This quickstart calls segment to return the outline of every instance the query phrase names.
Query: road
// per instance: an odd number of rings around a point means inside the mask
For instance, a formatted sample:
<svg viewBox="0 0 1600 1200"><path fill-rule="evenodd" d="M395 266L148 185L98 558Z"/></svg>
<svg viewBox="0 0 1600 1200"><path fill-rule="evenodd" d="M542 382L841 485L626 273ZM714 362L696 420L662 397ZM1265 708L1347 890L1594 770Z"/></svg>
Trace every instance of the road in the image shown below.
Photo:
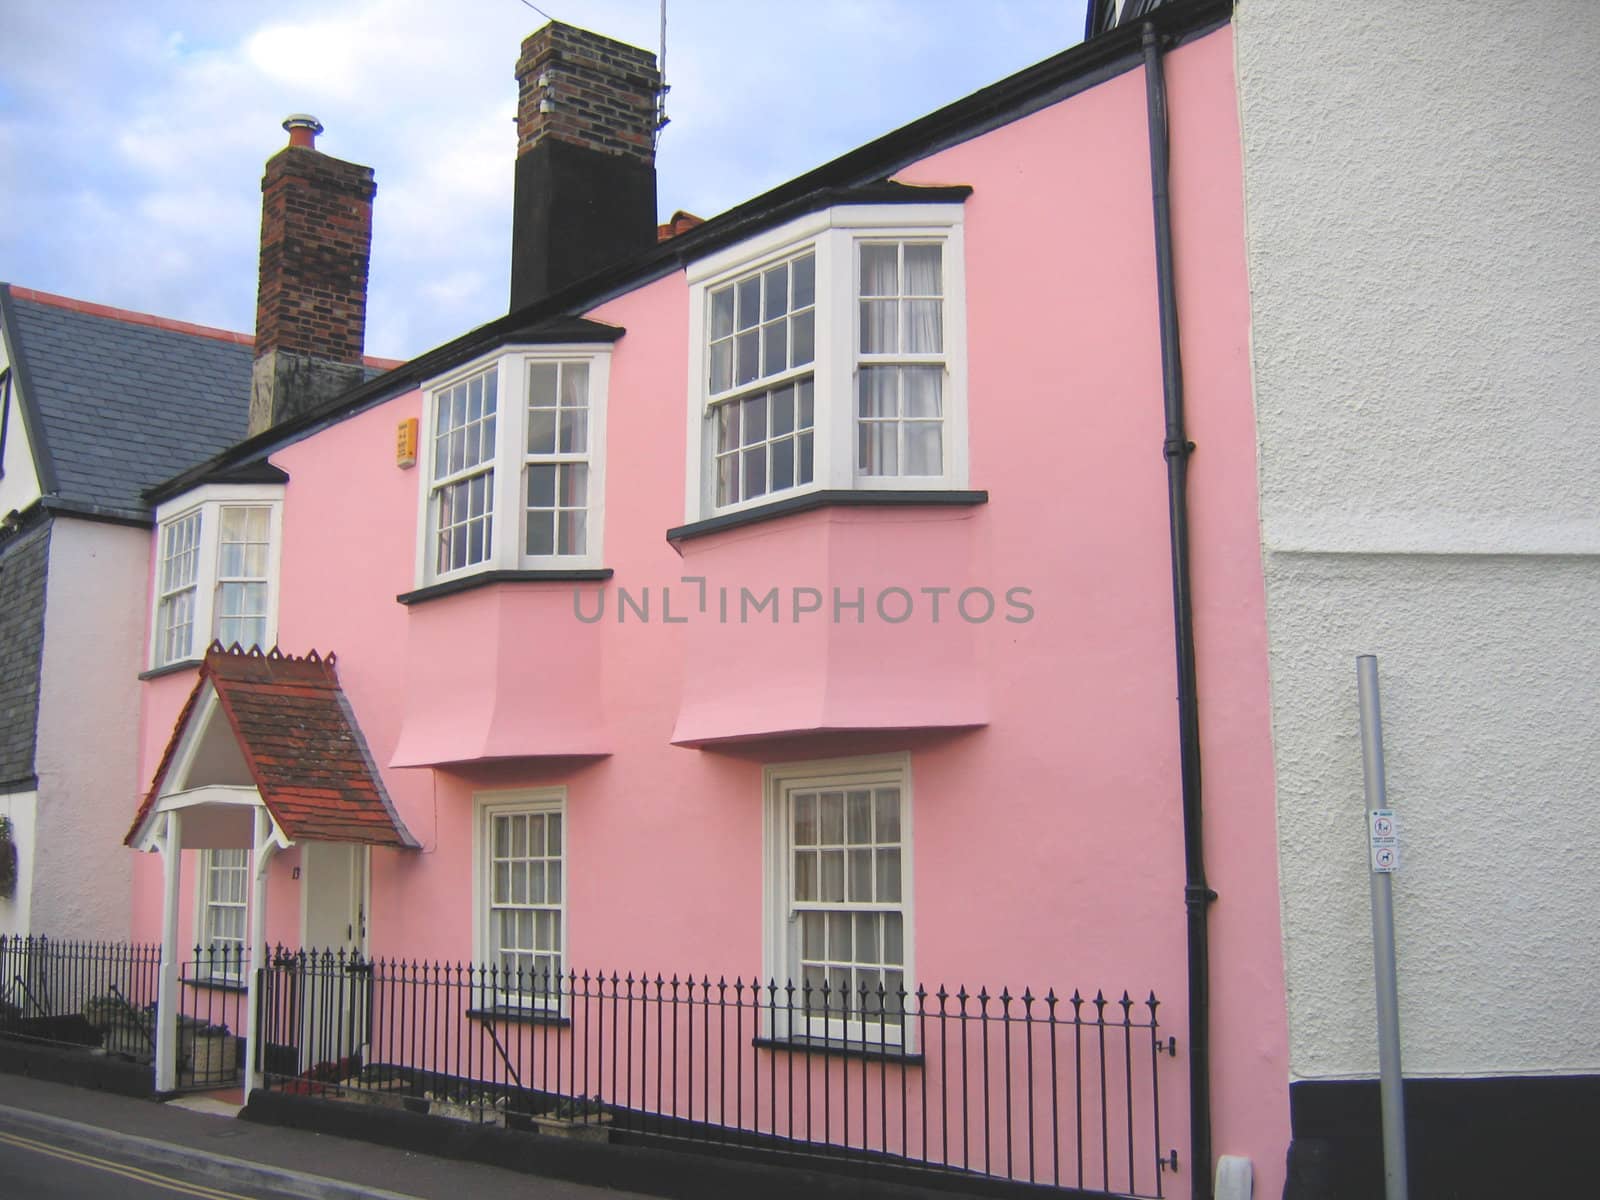
<svg viewBox="0 0 1600 1200"><path fill-rule="evenodd" d="M187 1172L170 1166L146 1167L101 1146L86 1145L73 1140L0 1130L0 1193L8 1200L80 1200L112 1196L122 1200L171 1200L178 1196L212 1200L274 1200L289 1197L290 1193L219 1185L199 1171Z"/></svg>

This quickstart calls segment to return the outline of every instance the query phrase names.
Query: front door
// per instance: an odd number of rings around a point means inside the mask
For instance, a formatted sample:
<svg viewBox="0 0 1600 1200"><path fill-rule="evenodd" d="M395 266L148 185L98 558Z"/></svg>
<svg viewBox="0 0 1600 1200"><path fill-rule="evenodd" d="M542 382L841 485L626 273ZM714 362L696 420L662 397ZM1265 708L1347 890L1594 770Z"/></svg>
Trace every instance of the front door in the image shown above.
<svg viewBox="0 0 1600 1200"><path fill-rule="evenodd" d="M308 953L302 983L300 1070L334 1071L342 1076L357 1064L369 1037L370 973L365 964L368 846L308 842L302 844L302 944Z"/></svg>

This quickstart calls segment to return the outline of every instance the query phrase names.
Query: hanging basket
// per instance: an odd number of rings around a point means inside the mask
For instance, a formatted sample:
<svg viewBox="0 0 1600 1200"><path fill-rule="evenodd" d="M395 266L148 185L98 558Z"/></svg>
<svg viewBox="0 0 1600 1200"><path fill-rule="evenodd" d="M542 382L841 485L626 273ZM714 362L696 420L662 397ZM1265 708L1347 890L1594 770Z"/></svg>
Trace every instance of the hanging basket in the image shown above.
<svg viewBox="0 0 1600 1200"><path fill-rule="evenodd" d="M0 898L9 899L14 898L17 884L18 866L18 852L13 837L13 827L9 818L0 816Z"/></svg>

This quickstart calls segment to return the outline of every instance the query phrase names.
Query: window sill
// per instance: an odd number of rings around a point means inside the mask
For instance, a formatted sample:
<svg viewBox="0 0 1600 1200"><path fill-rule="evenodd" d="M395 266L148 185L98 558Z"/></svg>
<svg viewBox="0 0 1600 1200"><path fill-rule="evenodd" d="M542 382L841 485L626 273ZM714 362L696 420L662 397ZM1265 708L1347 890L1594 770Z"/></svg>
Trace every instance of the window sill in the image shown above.
<svg viewBox="0 0 1600 1200"><path fill-rule="evenodd" d="M821 1055L898 1063L907 1066L921 1066L924 1062L924 1055L888 1044L874 1045L870 1042L806 1037L779 1038L755 1037L751 1043L753 1047L811 1055Z"/></svg>
<svg viewBox="0 0 1600 1200"><path fill-rule="evenodd" d="M236 994L246 994L248 990L246 982L240 979L218 977L216 978L186 978L180 981L185 987Z"/></svg>
<svg viewBox="0 0 1600 1200"><path fill-rule="evenodd" d="M435 584L397 595L396 602L408 606L482 587L503 583L536 582L596 582L611 579L615 571L609 568L574 568L570 569L504 570L488 571Z"/></svg>
<svg viewBox="0 0 1600 1200"><path fill-rule="evenodd" d="M188 670L196 669L202 665L202 658L186 658L149 670L140 672L137 677L140 681L146 681Z"/></svg>
<svg viewBox="0 0 1600 1200"><path fill-rule="evenodd" d="M492 1021L565 1027L571 1027L571 1018L559 1014L542 1010L508 1006L470 1008L466 1013L467 1018L488 1022Z"/></svg>
<svg viewBox="0 0 1600 1200"><path fill-rule="evenodd" d="M710 518L668 529L666 539L674 544L731 529L829 507L967 507L987 504L989 497L987 490L858 490L839 489L816 491L775 501L761 506Z"/></svg>

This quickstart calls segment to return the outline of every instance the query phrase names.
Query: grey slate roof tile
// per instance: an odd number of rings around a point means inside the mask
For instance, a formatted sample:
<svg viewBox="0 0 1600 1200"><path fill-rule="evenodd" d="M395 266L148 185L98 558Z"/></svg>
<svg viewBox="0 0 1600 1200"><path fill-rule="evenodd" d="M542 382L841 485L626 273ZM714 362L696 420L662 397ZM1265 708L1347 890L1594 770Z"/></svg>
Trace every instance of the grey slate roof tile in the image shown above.
<svg viewBox="0 0 1600 1200"><path fill-rule="evenodd" d="M149 514L141 493L245 438L253 351L249 345L63 308L13 294L9 302L14 321L9 333L15 353L25 361L33 406L40 415L62 498L134 517Z"/></svg>

